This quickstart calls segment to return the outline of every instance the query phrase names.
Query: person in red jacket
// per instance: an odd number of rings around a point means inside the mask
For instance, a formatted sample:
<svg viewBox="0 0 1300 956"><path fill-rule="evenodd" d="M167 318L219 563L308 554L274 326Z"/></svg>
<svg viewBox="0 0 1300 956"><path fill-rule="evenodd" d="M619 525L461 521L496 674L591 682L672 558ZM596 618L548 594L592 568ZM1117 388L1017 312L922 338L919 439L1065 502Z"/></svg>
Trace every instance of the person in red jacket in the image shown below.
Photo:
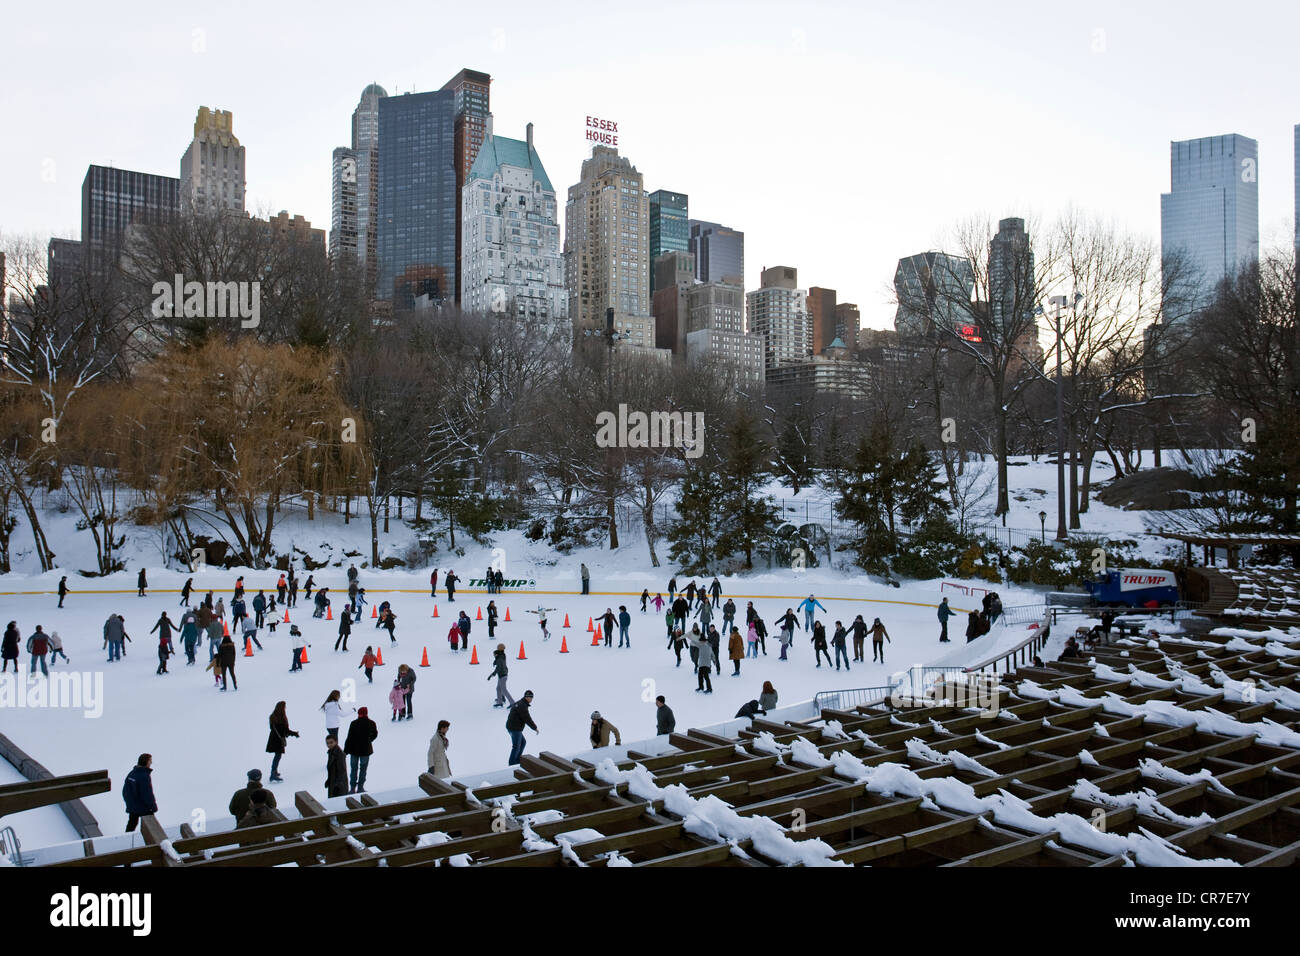
<svg viewBox="0 0 1300 956"><path fill-rule="evenodd" d="M41 626L37 625L33 634L28 637L26 648L31 657L30 673L35 674L38 663L43 674L48 677L48 671L45 658L49 648L49 638L43 631Z"/></svg>
<svg viewBox="0 0 1300 956"><path fill-rule="evenodd" d="M436 598L437 581L439 571L436 569L432 571L430 579L431 585L431 597Z"/></svg>
<svg viewBox="0 0 1300 956"><path fill-rule="evenodd" d="M364 668L365 675L369 683L373 683L373 668L376 666L377 660L373 652L373 647L368 646L364 654L358 669Z"/></svg>

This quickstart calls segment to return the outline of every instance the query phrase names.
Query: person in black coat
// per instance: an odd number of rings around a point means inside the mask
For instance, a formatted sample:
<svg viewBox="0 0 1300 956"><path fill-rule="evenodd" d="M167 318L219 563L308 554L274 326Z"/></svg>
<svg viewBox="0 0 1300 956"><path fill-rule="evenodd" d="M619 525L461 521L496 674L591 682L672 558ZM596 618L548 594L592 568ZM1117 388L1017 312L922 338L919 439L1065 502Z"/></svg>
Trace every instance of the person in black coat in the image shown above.
<svg viewBox="0 0 1300 956"><path fill-rule="evenodd" d="M138 574L137 586L138 590L138 596L142 597L146 596L147 581L145 569L141 568Z"/></svg>
<svg viewBox="0 0 1300 956"><path fill-rule="evenodd" d="M720 677L721 671L720 640L720 634L715 626L710 625L708 632L707 637L712 649L716 672Z"/></svg>
<svg viewBox="0 0 1300 956"><path fill-rule="evenodd" d="M283 779L278 775L278 766L285 751L288 737L298 737L299 733L291 730L288 722L285 701L279 701L269 718L269 731L266 752L274 755L271 768L270 782L279 782Z"/></svg>
<svg viewBox="0 0 1300 956"><path fill-rule="evenodd" d="M675 717L664 696L660 695L656 699L656 735L671 734L675 729Z"/></svg>
<svg viewBox="0 0 1300 956"><path fill-rule="evenodd" d="M737 711L735 718L753 718L763 712L757 700L750 700Z"/></svg>
<svg viewBox="0 0 1300 956"><path fill-rule="evenodd" d="M263 590L259 590L257 594L252 600L251 604L254 612L256 626L260 628L264 626L264 619L267 606L266 598Z"/></svg>
<svg viewBox="0 0 1300 956"><path fill-rule="evenodd" d="M373 743L378 735L378 727L368 716L368 707L358 708L358 716L350 723L345 741L344 752L349 758L349 793L365 792L364 786L369 759L373 752Z"/></svg>
<svg viewBox="0 0 1300 956"><path fill-rule="evenodd" d="M339 617L338 637L334 646L335 651L340 650L340 642L342 645L342 650L347 652L347 639L350 635L352 622L351 615L346 612Z"/></svg>
<svg viewBox="0 0 1300 956"><path fill-rule="evenodd" d="M58 594L59 600L58 605L59 609L63 607L63 602L68 592L67 581L67 576L62 576L58 586Z"/></svg>
<svg viewBox="0 0 1300 956"><path fill-rule="evenodd" d="M686 628L687 617L690 609L690 603L683 597L678 597L673 601L672 606L674 617L674 629L680 629L684 632Z"/></svg>
<svg viewBox="0 0 1300 956"><path fill-rule="evenodd" d="M832 663L830 655L828 651L828 644L825 632L824 624L819 621L815 621L813 629L812 642L814 647L816 664L817 668L821 666L821 657L825 655L827 666Z"/></svg>
<svg viewBox="0 0 1300 956"><path fill-rule="evenodd" d="M127 775L123 784L122 793L128 818L126 832L134 832L140 818L157 812L157 805L151 781L152 765L152 755L145 753L139 756L137 764Z"/></svg>
<svg viewBox="0 0 1300 956"><path fill-rule="evenodd" d="M187 579L182 588L181 595L180 606L188 606L190 594L193 588L193 577Z"/></svg>
<svg viewBox="0 0 1300 956"><path fill-rule="evenodd" d="M237 681L235 675L235 666L237 658L237 652L236 647L231 637L227 635L223 639L218 649L218 655L222 668L222 689L223 693L227 688L227 678L233 685L237 691Z"/></svg>
<svg viewBox="0 0 1300 956"><path fill-rule="evenodd" d="M494 600L490 600L486 610L487 614L487 619L488 635L490 639L495 637L495 627L497 626L498 614L498 610Z"/></svg>
<svg viewBox="0 0 1300 956"><path fill-rule="evenodd" d="M7 670L8 664L11 659L14 663L16 673L18 669L18 661L20 649L21 637L15 621L10 621L4 633L2 648L3 666L0 671Z"/></svg>
<svg viewBox="0 0 1300 956"><path fill-rule="evenodd" d="M448 599L449 603L454 603L454 598L455 584L459 581L459 577L451 570L449 570L444 582L448 595Z"/></svg>
<svg viewBox="0 0 1300 956"><path fill-rule="evenodd" d="M228 806L229 813L238 821L247 813L251 805L251 799L254 792L260 791L265 794L267 805L272 809L276 808L276 801L274 793L264 788L261 782L262 772L258 769L251 769L247 775L248 784L234 792Z"/></svg>
<svg viewBox="0 0 1300 956"><path fill-rule="evenodd" d="M327 778L324 785L329 797L334 797L349 794L349 786L345 752L339 747L336 737L331 735L326 738L327 754Z"/></svg>

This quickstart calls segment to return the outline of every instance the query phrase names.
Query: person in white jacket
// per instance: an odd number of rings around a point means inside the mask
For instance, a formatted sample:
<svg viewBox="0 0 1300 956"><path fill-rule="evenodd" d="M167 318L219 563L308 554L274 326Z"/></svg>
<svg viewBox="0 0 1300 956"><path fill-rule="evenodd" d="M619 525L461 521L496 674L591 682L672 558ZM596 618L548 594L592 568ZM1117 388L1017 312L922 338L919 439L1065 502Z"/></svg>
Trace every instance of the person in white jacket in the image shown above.
<svg viewBox="0 0 1300 956"><path fill-rule="evenodd" d="M326 700L320 708L324 713L326 732L326 737L333 737L338 738L338 731L344 711L340 701L341 693L337 688L329 694ZM355 708L348 708L349 711L355 712Z"/></svg>
<svg viewBox="0 0 1300 956"><path fill-rule="evenodd" d="M309 646L307 640L297 625L291 625L291 631L293 655L293 663L291 668L291 672L299 671L303 668L301 661L305 648Z"/></svg>
<svg viewBox="0 0 1300 956"><path fill-rule="evenodd" d="M452 774L447 753L450 745L446 734L451 724L445 719L438 722L436 733L431 737L427 754L428 772L436 778L443 779L450 778Z"/></svg>

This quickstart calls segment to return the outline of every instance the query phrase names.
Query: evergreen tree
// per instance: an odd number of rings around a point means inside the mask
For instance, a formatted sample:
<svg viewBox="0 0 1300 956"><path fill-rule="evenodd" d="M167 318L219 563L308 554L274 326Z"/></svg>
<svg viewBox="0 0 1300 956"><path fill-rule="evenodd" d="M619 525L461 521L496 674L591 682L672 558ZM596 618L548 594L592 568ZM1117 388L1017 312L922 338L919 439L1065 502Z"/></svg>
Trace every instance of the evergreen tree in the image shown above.
<svg viewBox="0 0 1300 956"><path fill-rule="evenodd" d="M794 494L798 495L801 489L811 485L813 478L812 464L808 446L808 436L800 431L800 423L791 415L786 420L779 438L776 457L774 463L777 475L790 484Z"/></svg>
<svg viewBox="0 0 1300 956"><path fill-rule="evenodd" d="M754 419L744 410L740 410L728 431L722 468L723 504L724 515L718 547L721 554L745 553L745 569L752 569L754 545L770 540L777 526L776 510L770 497L761 494L761 486L770 478L769 449L759 435Z"/></svg>
<svg viewBox="0 0 1300 956"><path fill-rule="evenodd" d="M886 506L883 492L889 487L888 475L891 469L887 446L882 446L882 431L873 428L871 434L861 436L838 485L839 497L834 506L837 516L857 527L857 533L850 541L859 566L871 573L887 575L891 556L894 552L894 536L892 528L892 509Z"/></svg>
<svg viewBox="0 0 1300 956"><path fill-rule="evenodd" d="M672 523L667 534L670 558L688 574L708 573L716 559L716 536L722 513L724 492L722 483L714 467L696 462L688 465L681 480L679 498L675 506L680 518Z"/></svg>

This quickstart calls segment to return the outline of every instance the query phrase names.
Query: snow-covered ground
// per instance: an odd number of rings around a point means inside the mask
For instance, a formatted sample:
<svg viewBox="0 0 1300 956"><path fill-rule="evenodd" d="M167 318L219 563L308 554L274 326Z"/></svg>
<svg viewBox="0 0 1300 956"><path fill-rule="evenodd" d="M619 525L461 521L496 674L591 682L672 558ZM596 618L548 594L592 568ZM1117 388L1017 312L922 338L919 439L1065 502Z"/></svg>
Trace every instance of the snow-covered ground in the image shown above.
<svg viewBox="0 0 1300 956"><path fill-rule="evenodd" d="M814 665L809 636L798 631L790 662L779 662L779 642L769 636L767 656L743 661L738 679L726 660L712 695L697 694L688 656L678 669L660 615L639 612L639 590L663 591L667 575L603 564L588 552L593 595L578 596L578 555L536 576L537 588L497 595L497 604L512 615L489 642L485 622L475 621L470 637L482 663L471 667L468 653L451 653L445 636L457 609L467 608L473 618L488 596L459 589L453 606L440 589L435 621L426 572L361 572L371 601L391 600L397 615L397 648L367 615L354 631L347 654L333 651L338 623L314 619L305 601L290 614L312 642L305 671L292 674L287 627L261 637L265 650L237 662L238 692L214 690L205 647L193 668L174 656L167 675L157 675L156 638L147 633L164 609L176 620L182 574L151 569L149 597L136 597L133 572L82 583L60 611L52 593L58 575L4 579L0 618L18 621L24 638L38 624L60 633L71 661L55 670L80 672L87 688L103 680L99 717L80 707L4 707L4 731L57 775L107 767L115 784L112 792L85 799L107 835L124 826L120 783L140 752L153 753L160 822L170 825L194 819L199 810L211 821L225 816L229 797L255 766L268 778L267 719L277 700L286 700L291 724L303 737L291 739L281 765L283 803L298 788L324 794L324 722L319 708L330 690L341 687L352 706L367 706L380 731L366 786L371 792L410 787L425 768L426 746L439 718L451 720L451 764L456 776L470 783L505 766L509 748L504 711L492 708L491 650L498 641L508 646L511 694L535 691L533 713L542 733L528 732L528 750L570 753L588 750L589 713L599 709L630 741L654 736L656 694L665 693L682 730L728 720L771 679L783 704L810 699L817 691L887 684L895 671L954 657L964 629L960 617L949 624L954 645L938 644L935 608L941 597L939 580L897 589L830 569L761 573L721 582L742 610L749 599L769 622L813 591L827 608L824 621L882 618L891 636L884 665L869 663L843 673ZM592 647L587 618L623 602L633 614L632 649ZM418 669L413 721L392 723L387 697L400 662L416 666L427 646L431 667ZM108 664L101 648L103 621L109 612L123 613L132 642L123 661ZM209 570L195 576L198 595L210 588L229 599L236 571ZM384 661L370 686L357 668L367 643L383 648ZM960 650L968 660L986 656L1008 633L999 629ZM548 618L555 637L543 644L530 605L558 608ZM1005 586L999 590L1007 606L1042 601L1038 595ZM492 558L484 549L457 570L466 579ZM341 570L315 574L338 595L347 585ZM245 586L272 588L276 574L248 571ZM971 600L948 590L954 610L968 609ZM528 659L517 660L521 640ZM560 627L567 612L572 627Z"/></svg>

